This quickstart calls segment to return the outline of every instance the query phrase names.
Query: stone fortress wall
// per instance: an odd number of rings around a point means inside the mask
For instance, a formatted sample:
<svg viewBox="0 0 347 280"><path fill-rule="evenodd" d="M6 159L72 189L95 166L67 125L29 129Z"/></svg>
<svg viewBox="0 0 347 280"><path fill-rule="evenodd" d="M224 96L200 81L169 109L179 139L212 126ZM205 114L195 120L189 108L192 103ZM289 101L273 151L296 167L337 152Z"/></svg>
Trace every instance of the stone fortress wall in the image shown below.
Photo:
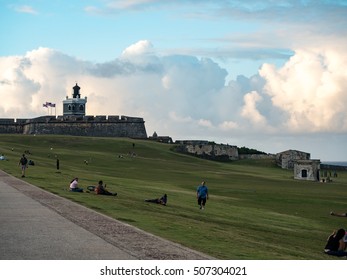
<svg viewBox="0 0 347 280"><path fill-rule="evenodd" d="M222 144L216 144L211 142L199 140L179 140L174 143L178 144L180 145L176 147L176 151L183 153L191 154L199 157L208 159L217 160L227 161L232 160L238 160L239 158L237 146L226 145Z"/></svg>
<svg viewBox="0 0 347 280"><path fill-rule="evenodd" d="M49 134L64 135L85 136L108 137L121 137L138 138L142 139L147 138L147 135L143 118L123 116L57 116L41 116L41 117L30 119L0 119L0 134Z"/></svg>

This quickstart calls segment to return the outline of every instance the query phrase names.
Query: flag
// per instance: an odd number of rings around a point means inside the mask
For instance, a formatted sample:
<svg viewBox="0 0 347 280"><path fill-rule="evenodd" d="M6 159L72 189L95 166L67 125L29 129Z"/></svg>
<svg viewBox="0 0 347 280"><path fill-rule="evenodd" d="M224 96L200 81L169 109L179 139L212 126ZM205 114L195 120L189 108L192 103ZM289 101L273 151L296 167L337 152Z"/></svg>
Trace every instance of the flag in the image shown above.
<svg viewBox="0 0 347 280"><path fill-rule="evenodd" d="M43 107L47 107L45 108L52 107L56 107L56 104L55 103L47 102L44 104L43 103Z"/></svg>

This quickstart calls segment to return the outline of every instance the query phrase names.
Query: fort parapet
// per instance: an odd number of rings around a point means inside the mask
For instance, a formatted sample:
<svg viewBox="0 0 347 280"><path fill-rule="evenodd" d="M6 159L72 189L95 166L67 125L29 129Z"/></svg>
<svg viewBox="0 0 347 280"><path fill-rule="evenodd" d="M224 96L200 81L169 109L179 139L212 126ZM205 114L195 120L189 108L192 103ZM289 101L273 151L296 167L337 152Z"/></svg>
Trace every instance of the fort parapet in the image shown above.
<svg viewBox="0 0 347 280"><path fill-rule="evenodd" d="M0 134L51 134L64 135L85 136L110 137L147 138L147 135L143 118L123 116L57 116L43 116L31 119L0 119Z"/></svg>
<svg viewBox="0 0 347 280"><path fill-rule="evenodd" d="M0 121L0 133L7 134L22 134L23 132L23 126L27 121L27 119L19 119L17 120L9 118L1 118Z"/></svg>
<svg viewBox="0 0 347 280"><path fill-rule="evenodd" d="M238 150L236 146L227 145L221 144L216 144L212 142L201 140L179 140L174 143L178 144L175 149L178 152L194 155L198 157L203 158L214 160L225 161L234 160L238 160L239 155L238 154Z"/></svg>

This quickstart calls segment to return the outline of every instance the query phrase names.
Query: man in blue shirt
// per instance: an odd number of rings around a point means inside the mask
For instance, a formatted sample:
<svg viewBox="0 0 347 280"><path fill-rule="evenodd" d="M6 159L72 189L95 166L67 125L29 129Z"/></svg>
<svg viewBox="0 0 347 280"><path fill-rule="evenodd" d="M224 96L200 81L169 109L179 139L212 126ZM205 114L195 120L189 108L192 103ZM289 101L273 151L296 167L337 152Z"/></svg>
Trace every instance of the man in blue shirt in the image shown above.
<svg viewBox="0 0 347 280"><path fill-rule="evenodd" d="M208 190L207 185L206 187L204 180L199 187L197 189L197 195L198 205L199 205L201 210L204 210L205 205L208 198Z"/></svg>

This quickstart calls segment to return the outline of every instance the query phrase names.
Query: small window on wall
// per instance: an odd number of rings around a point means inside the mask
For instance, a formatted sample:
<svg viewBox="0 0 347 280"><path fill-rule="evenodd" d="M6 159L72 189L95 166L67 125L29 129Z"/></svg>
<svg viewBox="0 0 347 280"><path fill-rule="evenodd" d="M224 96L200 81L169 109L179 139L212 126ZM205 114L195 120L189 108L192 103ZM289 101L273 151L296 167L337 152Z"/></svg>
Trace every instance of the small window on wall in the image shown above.
<svg viewBox="0 0 347 280"><path fill-rule="evenodd" d="M304 168L301 172L301 177L303 178L307 178L307 170L305 169Z"/></svg>
<svg viewBox="0 0 347 280"><path fill-rule="evenodd" d="M79 108L80 111L83 111L84 110L84 106L82 105L80 105Z"/></svg>
<svg viewBox="0 0 347 280"><path fill-rule="evenodd" d="M68 110L71 111L72 107L71 109L71 105L68 105Z"/></svg>
<svg viewBox="0 0 347 280"><path fill-rule="evenodd" d="M72 110L75 111L75 105L72 105Z"/></svg>

